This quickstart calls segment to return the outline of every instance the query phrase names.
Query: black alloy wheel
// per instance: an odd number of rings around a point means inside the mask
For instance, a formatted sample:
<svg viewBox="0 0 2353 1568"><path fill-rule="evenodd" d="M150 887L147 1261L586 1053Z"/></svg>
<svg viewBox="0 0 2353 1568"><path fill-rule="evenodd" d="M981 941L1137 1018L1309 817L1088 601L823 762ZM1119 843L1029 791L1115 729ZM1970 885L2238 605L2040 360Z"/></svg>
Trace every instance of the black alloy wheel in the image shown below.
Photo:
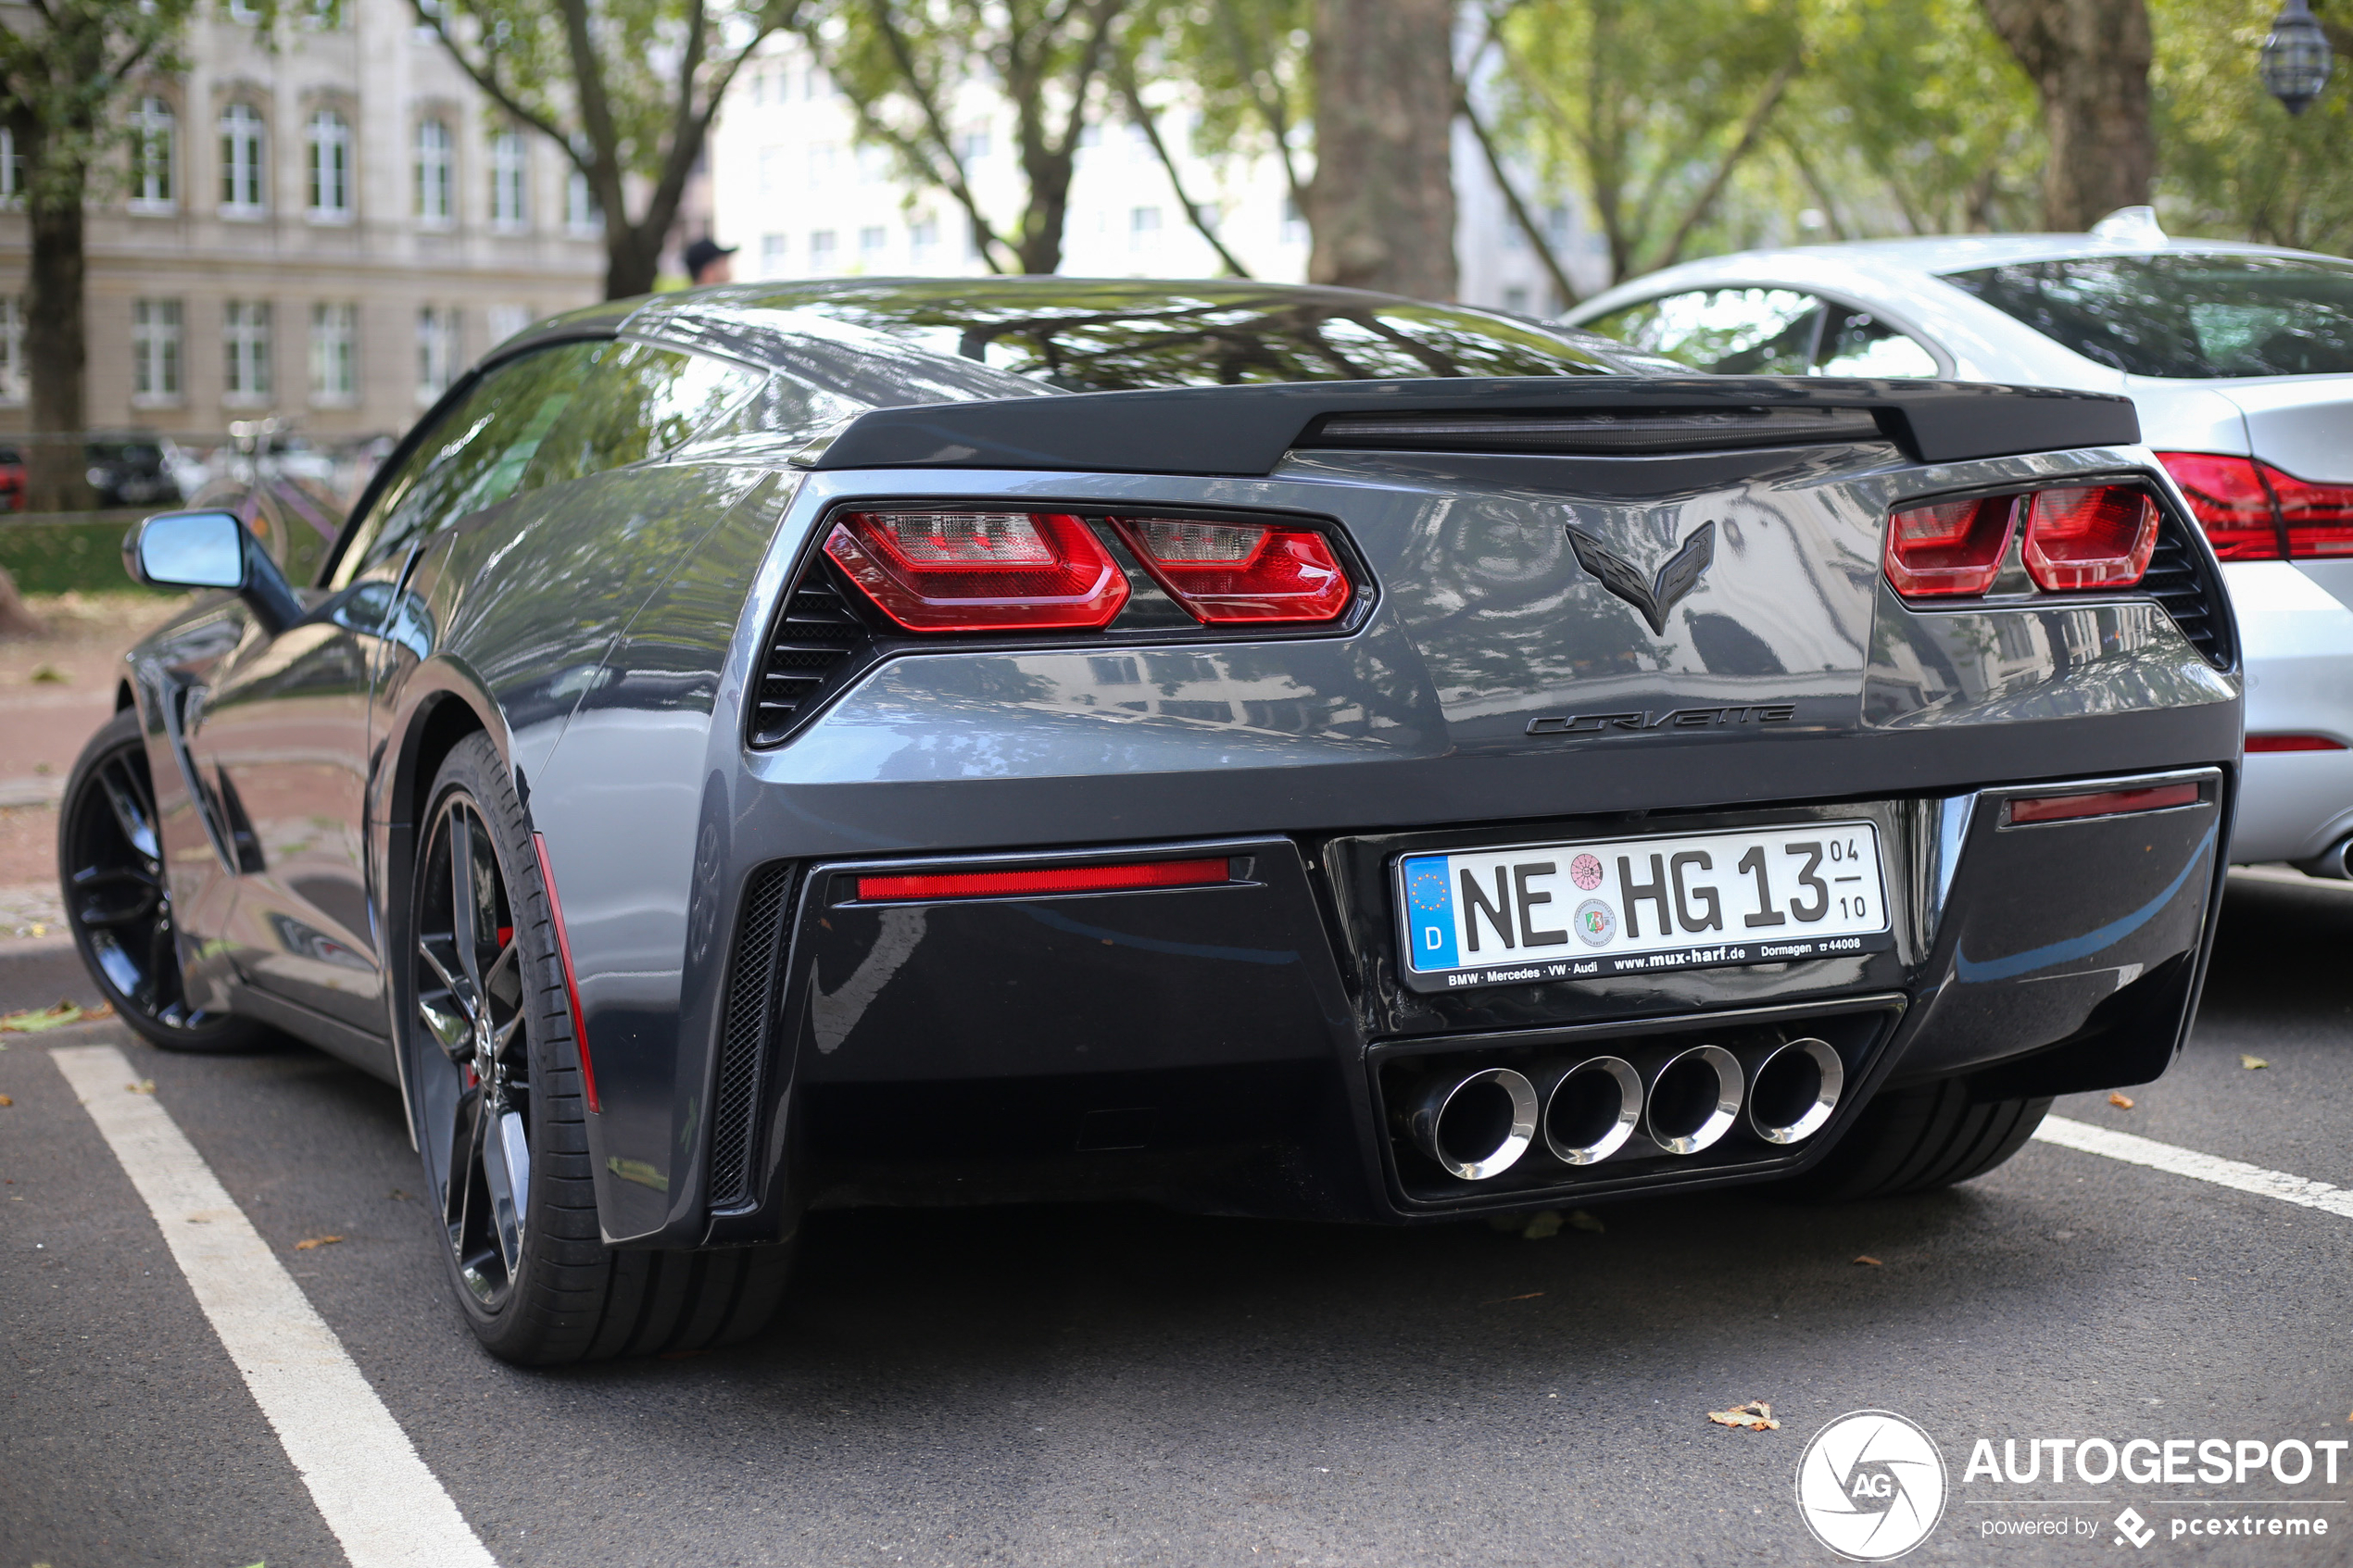
<svg viewBox="0 0 2353 1568"><path fill-rule="evenodd" d="M417 885L412 984L419 1018L434 1051L418 1051L415 1085L443 1225L459 1280L483 1311L503 1310L522 1270L531 1178L533 1079L523 1017L520 947L506 884L481 809L463 787L443 793L431 818Z"/></svg>
<svg viewBox="0 0 2353 1568"><path fill-rule="evenodd" d="M152 1043L175 1050L247 1049L271 1038L260 1025L191 1003L183 981L151 771L137 710L120 711L92 736L70 774L59 818L59 872L68 924L86 967L122 1022Z"/></svg>
<svg viewBox="0 0 2353 1568"><path fill-rule="evenodd" d="M488 735L476 733L455 745L434 778L407 905L392 922L407 945L401 1043L417 1138L459 1308L483 1347L511 1363L544 1364L699 1349L743 1339L766 1325L782 1297L792 1250L788 1245L711 1251L617 1250L604 1245L591 1166L585 1082L547 894L530 826L505 765Z"/></svg>

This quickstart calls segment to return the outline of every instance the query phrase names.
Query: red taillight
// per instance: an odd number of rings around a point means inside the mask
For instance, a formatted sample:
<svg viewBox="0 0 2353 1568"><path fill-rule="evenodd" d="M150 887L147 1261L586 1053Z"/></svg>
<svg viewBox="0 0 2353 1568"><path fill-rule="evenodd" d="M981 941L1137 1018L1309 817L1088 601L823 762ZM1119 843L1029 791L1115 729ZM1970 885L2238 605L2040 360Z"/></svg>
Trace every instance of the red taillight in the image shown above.
<svg viewBox="0 0 2353 1568"><path fill-rule="evenodd" d="M1885 571L1892 585L1906 597L1978 595L1991 586L1999 571L2019 511L2018 496L1998 496L1934 504L1895 512L1891 519L1885 552Z"/></svg>
<svg viewBox="0 0 2353 1568"><path fill-rule="evenodd" d="M911 632L944 632L1101 628L1114 618L1130 595L1126 577L1083 521L1069 514L981 511L862 511L838 514L824 549L886 614Z"/></svg>
<svg viewBox="0 0 2353 1568"><path fill-rule="evenodd" d="M1170 596L1201 621L1209 623L1265 621L1314 622L1333 621L1344 611L1352 598L1352 584L1327 538L1314 530L1193 520L1114 518L1111 521L1139 563Z"/></svg>
<svg viewBox="0 0 2353 1568"><path fill-rule="evenodd" d="M573 1022L585 1103L590 1112L600 1112L601 1109L569 943L567 932L544 837L537 832L533 833L534 846L547 898L559 959Z"/></svg>
<svg viewBox="0 0 2353 1568"><path fill-rule="evenodd" d="M2029 574L2039 587L2051 591L2072 591L2127 586L2138 582L2148 567L2158 538L2158 512L2148 495L2130 486L2102 485L2039 491L2030 500L2022 550Z"/></svg>
<svg viewBox="0 0 2353 1568"><path fill-rule="evenodd" d="M902 901L1114 891L1222 884L1231 880L1229 859L1222 857L1139 863L1077 866L1007 871L876 875L858 878L858 897L866 901Z"/></svg>
<svg viewBox="0 0 2353 1568"><path fill-rule="evenodd" d="M2249 457L2170 452L2158 455L2182 489L2221 560L2306 558L2353 555L2353 485L2309 483Z"/></svg>
<svg viewBox="0 0 2353 1568"><path fill-rule="evenodd" d="M2309 734L2250 734L2245 737L2244 750L2249 754L2269 753L2335 751L2347 749L2346 743L2327 736Z"/></svg>
<svg viewBox="0 0 2353 1568"><path fill-rule="evenodd" d="M2008 806L2008 821L2013 824L2055 822L2149 811L2196 804L2200 797L2200 784L2193 782L2114 790L2092 791L2014 800Z"/></svg>

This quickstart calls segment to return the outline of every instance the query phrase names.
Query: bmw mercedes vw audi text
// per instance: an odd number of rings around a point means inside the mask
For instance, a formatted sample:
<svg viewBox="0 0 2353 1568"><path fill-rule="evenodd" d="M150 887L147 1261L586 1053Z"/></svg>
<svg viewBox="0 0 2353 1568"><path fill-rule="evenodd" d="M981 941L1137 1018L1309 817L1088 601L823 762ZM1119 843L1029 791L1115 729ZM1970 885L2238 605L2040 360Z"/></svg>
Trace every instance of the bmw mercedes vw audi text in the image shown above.
<svg viewBox="0 0 2353 1568"><path fill-rule="evenodd" d="M147 521L126 547L141 577L210 590L127 657L119 705L69 784L61 861L81 950L135 1028L189 1049L287 1030L401 1085L460 1311L495 1354L528 1362L686 1348L753 1332L774 1306L800 1216L820 1206L1128 1197L1218 1212L1403 1223L1739 1182L1877 1195L1966 1180L2014 1152L2057 1093L2146 1081L2172 1060L2199 991L2236 786L2242 682L2214 555L2118 397L1931 382L1697 376L1597 339L1464 309L1325 289L1020 280L738 285L585 310L506 343L418 424L332 540L267 484Z"/></svg>

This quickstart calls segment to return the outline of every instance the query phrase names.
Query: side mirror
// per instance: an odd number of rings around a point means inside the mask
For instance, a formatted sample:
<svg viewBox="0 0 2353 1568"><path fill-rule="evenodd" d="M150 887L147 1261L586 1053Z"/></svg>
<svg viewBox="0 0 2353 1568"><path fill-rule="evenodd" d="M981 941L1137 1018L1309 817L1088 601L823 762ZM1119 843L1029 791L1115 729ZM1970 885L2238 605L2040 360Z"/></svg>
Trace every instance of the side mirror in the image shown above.
<svg viewBox="0 0 2353 1568"><path fill-rule="evenodd" d="M125 569L133 581L151 586L230 590L238 592L269 633L276 634L302 616L301 607L271 558L256 544L235 513L210 510L159 514L141 521L124 539Z"/></svg>

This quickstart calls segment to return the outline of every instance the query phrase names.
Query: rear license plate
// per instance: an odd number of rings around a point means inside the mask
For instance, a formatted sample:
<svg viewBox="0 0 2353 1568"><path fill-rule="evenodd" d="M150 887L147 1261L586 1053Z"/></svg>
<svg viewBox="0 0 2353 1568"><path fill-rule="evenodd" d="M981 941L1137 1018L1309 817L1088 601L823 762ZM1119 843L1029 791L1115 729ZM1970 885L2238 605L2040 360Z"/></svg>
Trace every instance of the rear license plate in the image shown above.
<svg viewBox="0 0 2353 1568"><path fill-rule="evenodd" d="M1597 978L1705 967L1799 960L1883 949L1894 943L1876 824L1856 821L1810 823L1752 831L1562 844L1403 857L1396 864L1408 981L1421 989Z"/></svg>

